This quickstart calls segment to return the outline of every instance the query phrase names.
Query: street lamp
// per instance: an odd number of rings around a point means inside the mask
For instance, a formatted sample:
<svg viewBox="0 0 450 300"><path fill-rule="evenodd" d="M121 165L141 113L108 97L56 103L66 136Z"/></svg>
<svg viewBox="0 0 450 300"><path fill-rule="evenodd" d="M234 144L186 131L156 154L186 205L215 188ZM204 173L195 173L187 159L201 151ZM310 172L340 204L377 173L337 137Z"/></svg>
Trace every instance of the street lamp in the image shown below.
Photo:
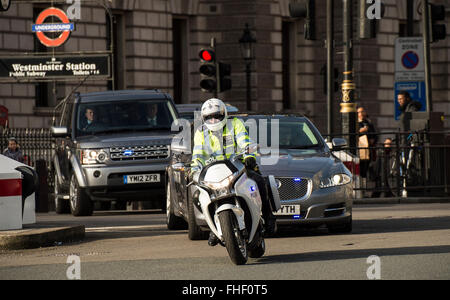
<svg viewBox="0 0 450 300"><path fill-rule="evenodd" d="M247 110L251 111L251 63L254 56L253 53L254 49L253 48L253 44L256 43L256 39L252 35L250 31L248 23L246 23L243 35L240 39L239 42L241 50L241 53L246 65L247 97L246 101L247 105Z"/></svg>

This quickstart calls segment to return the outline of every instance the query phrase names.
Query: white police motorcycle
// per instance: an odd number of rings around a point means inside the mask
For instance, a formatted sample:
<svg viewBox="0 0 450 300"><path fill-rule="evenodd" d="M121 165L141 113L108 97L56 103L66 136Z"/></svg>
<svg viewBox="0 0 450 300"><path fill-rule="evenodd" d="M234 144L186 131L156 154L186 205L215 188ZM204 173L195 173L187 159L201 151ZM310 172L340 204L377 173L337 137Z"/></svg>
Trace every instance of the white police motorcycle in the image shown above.
<svg viewBox="0 0 450 300"><path fill-rule="evenodd" d="M214 162L203 168L198 177L188 185L195 185L198 191L198 204L209 228L219 239L221 245L226 247L228 253L233 263L237 265L246 264L248 257L255 258L263 257L265 250L265 244L263 232L264 228L261 210L262 204L258 187L256 182L247 176L245 166L241 161L242 154L233 156L228 160ZM276 182L274 176L269 176L272 209L276 211L280 209L280 201Z"/></svg>

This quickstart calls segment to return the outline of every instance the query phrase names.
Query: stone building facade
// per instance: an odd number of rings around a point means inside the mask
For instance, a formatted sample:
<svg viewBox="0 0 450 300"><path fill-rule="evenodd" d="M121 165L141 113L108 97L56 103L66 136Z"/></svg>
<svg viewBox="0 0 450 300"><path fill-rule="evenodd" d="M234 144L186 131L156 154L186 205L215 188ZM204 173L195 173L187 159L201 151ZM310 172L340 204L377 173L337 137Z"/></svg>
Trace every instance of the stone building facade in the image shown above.
<svg viewBox="0 0 450 300"><path fill-rule="evenodd" d="M326 61L325 36L325 10L326 0L316 0L317 41L305 41L303 37L303 20L293 20L289 17L288 0L80 0L80 17L68 41L62 46L54 50L46 49L39 42L31 29L40 11L54 4L66 11L73 1L59 0L48 1L14 0L8 12L0 12L0 57L47 51L80 53L96 51L107 51L110 46L110 23L104 4L114 16L113 28L114 68L114 84L117 89L143 89L156 88L171 93L177 103L198 103L212 96L201 91L199 87L200 80L198 51L209 44L213 36L217 42L217 53L221 60L232 65L232 89L218 96L245 111L246 95L245 66L238 41L242 35L244 27L248 23L256 40L251 82L252 110L264 112L279 112L292 111L305 114L313 120L322 132L326 134L326 97L323 92L323 78L319 73ZM396 38L402 35L406 18L406 0L385 0L386 14L379 24L379 32L375 40L354 41L354 66L358 103L366 107L371 117L380 130L394 130L397 126L394 120L394 43ZM79 84L80 78L72 81L40 83L28 82L22 83L0 81L0 103L10 110L10 127L27 127L38 128L49 127L51 123L52 107ZM450 129L450 38L432 45L432 57L434 110L444 112L446 116L445 127ZM336 66L342 73L342 58L338 44L342 39L342 1L335 1L335 12ZM111 82L104 81L87 81L78 89L79 93L110 89ZM339 91L335 96L334 110L335 132L340 132ZM447 6L447 28L450 33L450 0L433 0ZM416 35L420 34L420 17L416 15L417 25ZM355 29L358 12L355 7Z"/></svg>

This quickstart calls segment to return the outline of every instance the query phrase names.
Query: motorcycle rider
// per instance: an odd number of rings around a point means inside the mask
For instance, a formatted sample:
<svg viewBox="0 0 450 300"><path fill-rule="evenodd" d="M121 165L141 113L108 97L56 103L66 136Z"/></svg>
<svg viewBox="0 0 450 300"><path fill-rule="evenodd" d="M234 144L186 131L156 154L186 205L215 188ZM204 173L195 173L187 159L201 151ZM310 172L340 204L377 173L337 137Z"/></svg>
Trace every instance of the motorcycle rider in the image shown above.
<svg viewBox="0 0 450 300"><path fill-rule="evenodd" d="M194 141L191 174L191 179L197 182L202 168L213 162L228 159L234 154L243 152L250 144L250 139L243 122L236 117L229 121L225 104L219 99L213 98L208 100L202 105L201 114L203 125L198 128L194 137ZM270 234L274 232L275 224L275 217L273 216L269 201L267 187L266 183L259 170L256 160L256 150L252 153L245 153L243 157L243 161L246 167L248 177L257 183L262 202L262 210L266 232ZM217 245L219 241L213 232L210 232L208 243L211 247Z"/></svg>

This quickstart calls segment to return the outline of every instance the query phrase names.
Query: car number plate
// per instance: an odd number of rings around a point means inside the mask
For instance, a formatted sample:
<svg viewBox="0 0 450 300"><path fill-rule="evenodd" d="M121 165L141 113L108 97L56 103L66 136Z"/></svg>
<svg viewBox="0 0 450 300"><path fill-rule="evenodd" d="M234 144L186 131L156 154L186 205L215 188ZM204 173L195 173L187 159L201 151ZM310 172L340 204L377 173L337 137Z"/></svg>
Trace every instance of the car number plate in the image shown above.
<svg viewBox="0 0 450 300"><path fill-rule="evenodd" d="M274 214L280 216L285 216L300 215L301 210L300 209L300 205L282 205L280 210L279 210Z"/></svg>
<svg viewBox="0 0 450 300"><path fill-rule="evenodd" d="M160 174L140 174L136 175L126 175L123 177L124 181L124 184L132 184L149 183L153 183L160 182Z"/></svg>

